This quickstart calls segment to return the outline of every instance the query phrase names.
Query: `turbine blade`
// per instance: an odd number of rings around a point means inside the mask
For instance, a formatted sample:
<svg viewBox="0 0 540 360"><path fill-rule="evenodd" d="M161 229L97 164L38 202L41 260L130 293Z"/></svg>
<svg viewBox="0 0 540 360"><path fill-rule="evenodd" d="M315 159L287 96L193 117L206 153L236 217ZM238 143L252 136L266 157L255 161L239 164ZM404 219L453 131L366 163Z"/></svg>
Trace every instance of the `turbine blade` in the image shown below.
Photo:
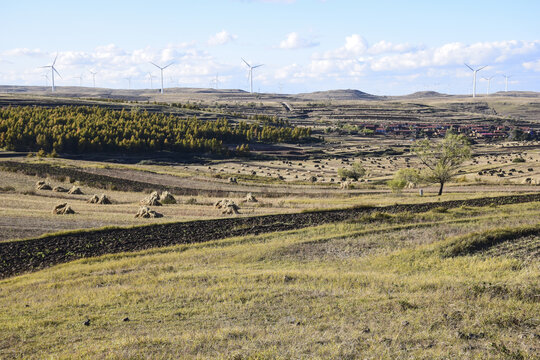
<svg viewBox="0 0 540 360"><path fill-rule="evenodd" d="M161 67L152 62L149 62L152 64L157 67L157 68L162 69Z"/></svg>
<svg viewBox="0 0 540 360"><path fill-rule="evenodd" d="M247 61L242 58L241 57L242 60L247 66L251 68L251 66Z"/></svg>
<svg viewBox="0 0 540 360"><path fill-rule="evenodd" d="M464 63L464 65L468 67L471 71L474 71L474 69L470 66L468 64Z"/></svg>
<svg viewBox="0 0 540 360"><path fill-rule="evenodd" d="M52 64L52 66L54 66L56 62L58 57L58 53L57 53L55 58Z"/></svg>
<svg viewBox="0 0 540 360"><path fill-rule="evenodd" d="M162 68L165 69L175 63L173 62L171 62L171 63L167 65L164 67Z"/></svg>
<svg viewBox="0 0 540 360"><path fill-rule="evenodd" d="M487 67L488 65L481 67L476 70L479 71Z"/></svg>
<svg viewBox="0 0 540 360"><path fill-rule="evenodd" d="M52 67L53 70L61 79L62 77L54 67Z"/></svg>
<svg viewBox="0 0 540 360"><path fill-rule="evenodd" d="M260 64L255 66L252 68L257 68L262 66L265 64Z"/></svg>

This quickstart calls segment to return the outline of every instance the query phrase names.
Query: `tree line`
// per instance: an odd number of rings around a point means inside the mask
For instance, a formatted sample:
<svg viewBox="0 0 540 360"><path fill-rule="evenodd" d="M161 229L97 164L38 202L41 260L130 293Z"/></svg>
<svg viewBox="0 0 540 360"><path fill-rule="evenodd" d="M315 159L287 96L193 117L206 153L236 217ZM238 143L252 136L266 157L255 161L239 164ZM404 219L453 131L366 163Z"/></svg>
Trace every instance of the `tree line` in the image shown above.
<svg viewBox="0 0 540 360"><path fill-rule="evenodd" d="M71 153L112 152L133 153L153 151L198 152L225 153L227 149L224 144L241 144L253 142L270 143L307 141L311 138L311 129L305 127L279 126L283 124L249 124L245 122L233 123L224 118L213 121L203 121L196 118L181 118L177 116L138 110L114 110L101 107L75 106L64 106L52 108L23 106L24 107L0 107L0 148L16 151L44 151L50 153Z"/></svg>

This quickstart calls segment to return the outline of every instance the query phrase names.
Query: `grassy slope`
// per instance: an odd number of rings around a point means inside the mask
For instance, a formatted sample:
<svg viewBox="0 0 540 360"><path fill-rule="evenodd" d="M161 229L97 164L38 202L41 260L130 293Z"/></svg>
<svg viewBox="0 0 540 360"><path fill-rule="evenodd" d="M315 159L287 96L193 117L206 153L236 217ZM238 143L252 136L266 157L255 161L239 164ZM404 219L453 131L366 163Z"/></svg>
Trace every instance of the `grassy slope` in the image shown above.
<svg viewBox="0 0 540 360"><path fill-rule="evenodd" d="M442 257L438 251L445 238L504 226L535 225L540 214L540 202L491 208L460 208L441 213L433 212L418 215L374 216L354 222L327 225L287 232L228 239L209 243L152 250L133 254L120 254L82 260L0 282L0 357L31 358L63 358L86 357L111 358L313 358L533 358L539 354L538 333L540 307L537 296L540 273L538 259L525 263L515 258L475 256ZM90 327L82 324L88 317L91 321Z"/></svg>

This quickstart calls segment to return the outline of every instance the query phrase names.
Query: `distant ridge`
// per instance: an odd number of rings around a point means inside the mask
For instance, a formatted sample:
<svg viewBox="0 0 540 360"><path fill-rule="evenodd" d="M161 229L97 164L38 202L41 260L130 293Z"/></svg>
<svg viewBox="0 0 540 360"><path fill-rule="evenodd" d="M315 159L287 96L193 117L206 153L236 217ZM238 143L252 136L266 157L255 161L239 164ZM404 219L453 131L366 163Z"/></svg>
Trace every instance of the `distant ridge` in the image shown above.
<svg viewBox="0 0 540 360"><path fill-rule="evenodd" d="M385 97L378 96L370 94L358 90L348 89L343 90L336 90L320 91L308 93L302 93L293 96L299 99L308 100L381 100L385 98Z"/></svg>
<svg viewBox="0 0 540 360"><path fill-rule="evenodd" d="M419 91L411 94L401 96L397 96L398 98L407 99L432 98L435 97L447 97L451 95L444 94L434 91Z"/></svg>

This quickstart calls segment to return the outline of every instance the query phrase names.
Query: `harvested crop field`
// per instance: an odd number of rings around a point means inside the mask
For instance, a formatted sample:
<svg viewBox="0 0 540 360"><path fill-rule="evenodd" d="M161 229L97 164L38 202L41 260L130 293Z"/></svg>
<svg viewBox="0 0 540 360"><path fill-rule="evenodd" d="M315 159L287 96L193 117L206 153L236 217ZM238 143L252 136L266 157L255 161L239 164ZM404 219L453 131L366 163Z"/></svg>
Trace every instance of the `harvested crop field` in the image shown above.
<svg viewBox="0 0 540 360"><path fill-rule="evenodd" d="M45 236L41 238L0 243L0 277L6 277L28 271L36 270L59 263L70 261L79 258L128 251L134 251L158 247L214 240L227 237L295 229L351 219L376 212L397 213L404 212L419 213L433 210L445 213L448 209L466 206L496 206L540 201L540 194L536 194L472 199L430 203L406 204L383 207L364 207L347 209L241 218L210 220L163 224L128 228L97 230Z"/></svg>

